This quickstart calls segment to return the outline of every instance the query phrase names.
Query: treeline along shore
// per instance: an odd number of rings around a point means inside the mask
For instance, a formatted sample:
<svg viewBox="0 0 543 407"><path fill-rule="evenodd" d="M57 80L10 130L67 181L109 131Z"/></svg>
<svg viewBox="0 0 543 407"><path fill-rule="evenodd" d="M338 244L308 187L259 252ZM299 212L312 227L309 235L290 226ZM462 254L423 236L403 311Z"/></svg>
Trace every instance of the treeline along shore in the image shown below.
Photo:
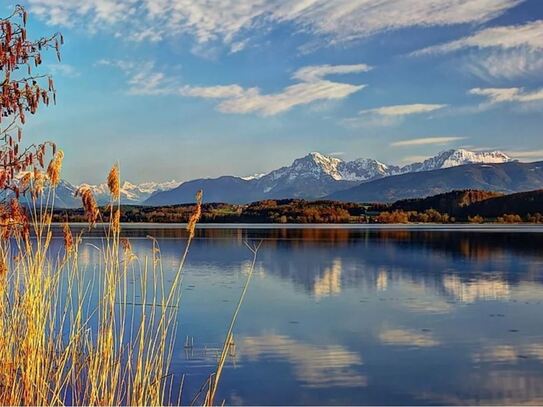
<svg viewBox="0 0 543 407"><path fill-rule="evenodd" d="M312 201L297 199L267 200L246 204L207 203L202 205L201 223L379 223L482 223L486 222L499 223L543 223L543 190L538 190L507 195L497 192L474 190L460 190L418 199L401 200L391 204L371 203L358 203L320 200ZM121 221L129 223L186 223L195 207L191 204L174 205L157 207L125 205L121 207ZM54 212L53 222L87 222L83 209L59 209ZM108 216L109 211L101 211L104 221L109 221Z"/></svg>

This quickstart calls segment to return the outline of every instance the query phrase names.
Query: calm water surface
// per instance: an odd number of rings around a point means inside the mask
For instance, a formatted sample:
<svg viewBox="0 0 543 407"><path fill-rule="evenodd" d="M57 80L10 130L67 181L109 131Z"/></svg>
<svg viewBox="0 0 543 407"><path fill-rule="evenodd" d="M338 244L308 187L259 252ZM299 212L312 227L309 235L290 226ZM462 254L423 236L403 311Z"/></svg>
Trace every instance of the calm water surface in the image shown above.
<svg viewBox="0 0 543 407"><path fill-rule="evenodd" d="M227 326L246 278L252 256L243 241L263 241L253 278L234 332L236 346L223 373L218 396L229 404L301 405L306 404L543 404L543 230L535 228L481 228L476 230L443 228L269 228L235 226L207 227L199 229L186 265L179 318L180 323L171 370L178 375L186 374L182 403L188 403L214 368ZM168 281L174 273L187 235L182 228L130 226L124 233L132 238L133 251L140 259L151 255L152 244L147 235L158 238ZM86 239L81 254L83 261L92 266L99 237ZM193 349L185 349L184 343L187 336L195 338Z"/></svg>

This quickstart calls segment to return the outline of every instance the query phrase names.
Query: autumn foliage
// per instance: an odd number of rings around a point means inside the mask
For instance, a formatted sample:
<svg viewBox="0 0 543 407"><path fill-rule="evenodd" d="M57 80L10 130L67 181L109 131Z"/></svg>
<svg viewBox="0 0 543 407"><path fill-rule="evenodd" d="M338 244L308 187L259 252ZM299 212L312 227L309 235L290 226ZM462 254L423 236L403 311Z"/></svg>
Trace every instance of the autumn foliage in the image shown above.
<svg viewBox="0 0 543 407"><path fill-rule="evenodd" d="M28 38L26 29L27 13L23 7L17 6L10 16L0 19L0 77L2 81L1 85L0 108L0 190L12 190L18 197L21 187L18 180L22 172L45 169L45 157L48 151L55 153L55 145L50 142L22 147L22 130L21 126L25 124L28 115L36 113L40 105L48 105L56 100L55 87L51 76L34 72L42 63L42 52L46 50L54 50L60 61L60 47L63 42L61 34L55 34L50 37L33 40Z"/></svg>

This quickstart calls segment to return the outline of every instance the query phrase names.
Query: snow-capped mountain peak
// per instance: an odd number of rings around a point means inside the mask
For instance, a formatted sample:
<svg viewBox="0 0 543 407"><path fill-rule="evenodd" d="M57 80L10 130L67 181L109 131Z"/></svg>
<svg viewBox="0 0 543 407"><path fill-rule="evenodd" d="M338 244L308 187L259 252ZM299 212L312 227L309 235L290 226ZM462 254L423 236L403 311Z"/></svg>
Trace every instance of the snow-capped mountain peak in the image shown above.
<svg viewBox="0 0 543 407"><path fill-rule="evenodd" d="M120 191L122 203L131 204L137 204L141 203L148 198L155 192L168 190L179 186L180 182L173 180L169 181L163 182L147 182L136 184L126 181L122 183ZM79 185L78 187L85 185L92 189L97 201L101 204L109 202L110 196L108 187L106 183L96 184L97 185L83 184Z"/></svg>
<svg viewBox="0 0 543 407"><path fill-rule="evenodd" d="M469 164L492 164L503 163L512 161L514 160L502 152L498 151L485 151L477 152L464 149L453 149L449 150L443 151L434 156L422 162L410 164L401 168L399 172L403 173L423 171L429 171L437 169L446 168Z"/></svg>

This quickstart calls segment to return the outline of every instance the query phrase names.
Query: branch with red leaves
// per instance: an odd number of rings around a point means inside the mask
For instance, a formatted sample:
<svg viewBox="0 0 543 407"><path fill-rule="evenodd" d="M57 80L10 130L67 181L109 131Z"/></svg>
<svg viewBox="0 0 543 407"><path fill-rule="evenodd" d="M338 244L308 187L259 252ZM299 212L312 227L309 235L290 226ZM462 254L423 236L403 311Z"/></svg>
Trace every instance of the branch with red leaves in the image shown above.
<svg viewBox="0 0 543 407"><path fill-rule="evenodd" d="M55 154L55 145L49 142L21 148L22 134L21 126L25 124L27 115L36 113L40 105L47 105L51 102L56 103L56 93L52 76L33 72L42 64L42 51L47 50L54 50L60 62L60 48L63 43L63 38L60 33L34 40L28 39L26 27L27 19L27 13L23 6L18 5L10 16L0 19L0 177L0 191L11 190L18 194L17 178L20 173L36 168L45 168L44 157L48 152Z"/></svg>

